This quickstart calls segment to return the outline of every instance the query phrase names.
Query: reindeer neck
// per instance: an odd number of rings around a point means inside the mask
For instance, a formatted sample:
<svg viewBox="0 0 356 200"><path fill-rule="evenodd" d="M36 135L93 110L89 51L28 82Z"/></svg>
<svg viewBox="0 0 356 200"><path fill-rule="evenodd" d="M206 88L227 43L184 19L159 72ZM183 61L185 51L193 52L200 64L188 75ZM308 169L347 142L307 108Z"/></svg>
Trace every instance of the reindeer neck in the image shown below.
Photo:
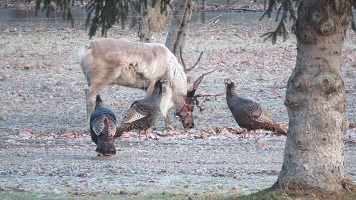
<svg viewBox="0 0 356 200"><path fill-rule="evenodd" d="M180 65L175 57L173 57L172 60L170 67L169 65L169 69L167 72L168 79L171 86L173 90L173 97L176 96L185 96L187 92L188 88L187 77L182 66Z"/></svg>

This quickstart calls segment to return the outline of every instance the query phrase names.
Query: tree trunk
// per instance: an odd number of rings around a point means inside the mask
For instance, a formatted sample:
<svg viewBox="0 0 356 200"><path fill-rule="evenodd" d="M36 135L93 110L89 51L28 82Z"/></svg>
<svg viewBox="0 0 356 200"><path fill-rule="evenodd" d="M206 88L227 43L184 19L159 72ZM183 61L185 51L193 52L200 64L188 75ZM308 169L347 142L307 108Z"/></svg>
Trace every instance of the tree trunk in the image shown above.
<svg viewBox="0 0 356 200"><path fill-rule="evenodd" d="M138 28L138 36L140 37L140 41L143 42L149 42L151 38L151 32L154 31L163 31L167 26L167 24L169 13L171 13L170 8L167 7L167 10L163 12L162 14L160 9L161 5L161 0L157 0L154 6L151 4L147 4L147 7L141 2L137 0L136 1L130 0L129 2L132 12L132 18L130 26L130 29Z"/></svg>
<svg viewBox="0 0 356 200"><path fill-rule="evenodd" d="M201 5L202 3L201 7L200 18L202 24L204 24L206 22L205 11L205 0L201 0Z"/></svg>
<svg viewBox="0 0 356 200"><path fill-rule="evenodd" d="M299 6L295 32L297 39L297 60L295 68L291 76L288 80L285 103L287 107L289 118L289 127L285 149L283 165L277 181L273 187L287 187L290 179L305 186L316 187L326 191L337 191L342 189L341 180L345 177L344 152L344 138L348 126L348 122L345 113L345 89L341 74L341 65L342 61L341 54L342 47L348 22L347 16L350 6L348 0L303 0Z"/></svg>
<svg viewBox="0 0 356 200"><path fill-rule="evenodd" d="M188 29L191 18L193 6L193 0L176 0L175 5L175 10L173 11L173 15L170 21L170 23L168 33L166 40L166 44L165 44L178 59L180 55L179 52L179 48L185 49L184 48L184 46L186 37L186 33Z"/></svg>
<svg viewBox="0 0 356 200"><path fill-rule="evenodd" d="M171 13L171 8L167 6L166 10L162 13L161 10L161 1L163 0L156 0L156 2L154 6L149 5L148 8L148 13L149 27L151 31L166 31L169 17Z"/></svg>
<svg viewBox="0 0 356 200"><path fill-rule="evenodd" d="M151 32L149 27L148 12L147 7L148 5L146 6L142 4L141 5L141 11L139 21L139 31L138 31L141 43L142 42L150 42L151 36Z"/></svg>
<svg viewBox="0 0 356 200"><path fill-rule="evenodd" d="M149 42L151 37L151 34L149 26L147 4L147 6L143 3L139 1L132 1L134 0L130 1L129 2L132 12L132 16L133 14L132 20L130 25L130 29L135 28L137 23L138 26L138 35L140 39L141 42Z"/></svg>

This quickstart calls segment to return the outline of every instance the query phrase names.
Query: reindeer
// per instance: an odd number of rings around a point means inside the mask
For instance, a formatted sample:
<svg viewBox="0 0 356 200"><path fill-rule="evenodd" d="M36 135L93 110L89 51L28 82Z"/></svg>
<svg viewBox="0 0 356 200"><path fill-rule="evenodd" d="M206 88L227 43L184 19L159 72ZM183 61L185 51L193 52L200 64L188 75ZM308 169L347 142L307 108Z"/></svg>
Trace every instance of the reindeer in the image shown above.
<svg viewBox="0 0 356 200"><path fill-rule="evenodd" d="M157 43L148 43L132 42L126 39L120 39L104 38L91 41L79 49L78 54L79 63L86 78L89 87L86 91L86 104L88 118L94 110L94 97L104 88L109 85L116 84L134 88L147 89L146 95L152 94L154 83L161 78L168 80L169 84L164 85L163 93L160 105L160 109L161 113L164 117L166 127L173 129L172 123L167 115L168 110L174 105L176 110L176 114L182 123L184 128L194 128L193 109L195 108L190 104L194 102L194 94L199 84L195 84L195 88L188 90L188 86L186 72L192 70L199 61L202 55L202 53L195 65L189 69L180 65L177 59L165 45Z"/></svg>

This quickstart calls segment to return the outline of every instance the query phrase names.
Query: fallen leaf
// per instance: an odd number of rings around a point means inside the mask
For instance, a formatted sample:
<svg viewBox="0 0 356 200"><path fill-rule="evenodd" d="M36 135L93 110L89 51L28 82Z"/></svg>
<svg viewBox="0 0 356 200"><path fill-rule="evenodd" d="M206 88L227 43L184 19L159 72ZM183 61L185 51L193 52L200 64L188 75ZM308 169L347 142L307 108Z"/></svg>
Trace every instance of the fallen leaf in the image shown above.
<svg viewBox="0 0 356 200"><path fill-rule="evenodd" d="M19 136L24 139L28 139L32 138L33 132L32 130L28 129L24 129L19 132Z"/></svg>

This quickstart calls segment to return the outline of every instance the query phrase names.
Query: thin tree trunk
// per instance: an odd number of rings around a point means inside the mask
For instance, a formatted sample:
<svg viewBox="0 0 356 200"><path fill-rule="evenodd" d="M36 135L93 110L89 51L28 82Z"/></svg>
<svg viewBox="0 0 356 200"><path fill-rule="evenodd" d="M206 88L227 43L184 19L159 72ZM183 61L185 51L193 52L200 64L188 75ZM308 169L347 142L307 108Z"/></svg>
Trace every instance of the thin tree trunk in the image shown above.
<svg viewBox="0 0 356 200"><path fill-rule="evenodd" d="M179 50L180 48L184 49L184 45L186 37L186 33L189 27L189 25L191 18L193 6L193 0L176 0L175 5L175 11L173 11L173 15L170 21L170 23L168 33L166 40L166 45L168 49L170 49L175 56L179 57Z"/></svg>
<svg viewBox="0 0 356 200"><path fill-rule="evenodd" d="M148 12L147 7L143 4L145 3L141 3L138 1L129 1L130 6L132 11L132 16L133 14L132 20L130 25L130 29L135 28L137 23L138 27L138 35L140 39L141 42L149 42L151 37L151 34L149 26L148 16Z"/></svg>
<svg viewBox="0 0 356 200"><path fill-rule="evenodd" d="M136 3L136 2L132 0L131 0L128 2L131 9L132 18L131 19L130 26L129 24L129 29L133 29L138 27L138 20L140 16L140 14L138 10L137 12Z"/></svg>
<svg viewBox="0 0 356 200"><path fill-rule="evenodd" d="M161 10L161 1L163 0L156 0L156 2L154 6L153 5L149 5L148 8L148 15L149 27L150 31L166 31L169 18L172 12L170 7L168 5L167 8L162 13Z"/></svg>
<svg viewBox="0 0 356 200"><path fill-rule="evenodd" d="M148 12L147 8L146 6L141 4L141 10L139 24L139 33L140 41L143 42L150 42L151 36L151 32L149 27Z"/></svg>
<svg viewBox="0 0 356 200"><path fill-rule="evenodd" d="M297 48L297 60L295 69L288 81L285 101L290 119L282 169L274 187L286 187L291 179L303 185L315 187L328 191L337 191L342 189L341 180L346 177L343 151L344 147L344 138L348 125L345 113L345 89L341 74L341 52L347 26L347 16L350 6L348 0L303 0L298 10L298 18L296 24Z"/></svg>
<svg viewBox="0 0 356 200"><path fill-rule="evenodd" d="M205 12L205 0L202 0L202 11L200 17L202 25L203 23L204 25L206 21Z"/></svg>

